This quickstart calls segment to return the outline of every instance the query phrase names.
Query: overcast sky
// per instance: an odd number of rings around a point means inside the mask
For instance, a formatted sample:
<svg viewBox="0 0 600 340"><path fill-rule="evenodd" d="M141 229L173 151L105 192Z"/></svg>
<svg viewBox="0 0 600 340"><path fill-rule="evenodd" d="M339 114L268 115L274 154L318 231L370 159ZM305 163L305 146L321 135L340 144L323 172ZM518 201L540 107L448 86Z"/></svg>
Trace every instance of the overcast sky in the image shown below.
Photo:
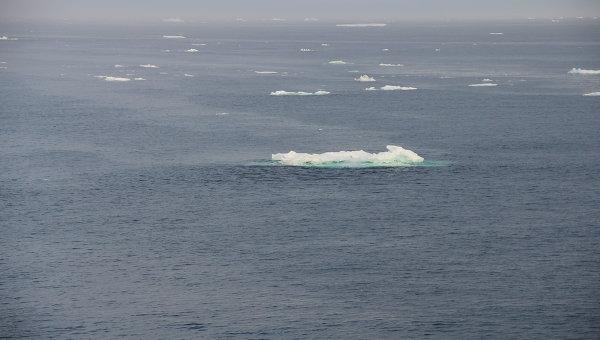
<svg viewBox="0 0 600 340"><path fill-rule="evenodd" d="M0 0L0 19L31 19L115 21L125 21L130 22L159 20L163 18L179 18L189 21L229 21L239 18L254 20L277 18L292 20L302 20L307 17L316 18L323 21L388 20L418 20L505 19L535 17L568 17L583 16L588 17L600 15L600 0L221 0L217 1L187 0Z"/></svg>

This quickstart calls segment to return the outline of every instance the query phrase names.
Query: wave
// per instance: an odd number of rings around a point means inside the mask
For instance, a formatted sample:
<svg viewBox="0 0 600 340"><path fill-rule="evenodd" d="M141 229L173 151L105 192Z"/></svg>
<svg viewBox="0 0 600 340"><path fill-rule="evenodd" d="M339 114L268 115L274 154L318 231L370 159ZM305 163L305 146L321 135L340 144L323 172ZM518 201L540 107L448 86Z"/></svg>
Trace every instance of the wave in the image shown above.
<svg viewBox="0 0 600 340"><path fill-rule="evenodd" d="M192 48L187 50L184 52L193 53L199 52L199 50Z"/></svg>
<svg viewBox="0 0 600 340"><path fill-rule="evenodd" d="M472 87L493 87L498 86L498 84L487 82L485 83L470 84L467 86Z"/></svg>
<svg viewBox="0 0 600 340"><path fill-rule="evenodd" d="M168 39L184 39L187 37L180 35L164 35L161 37Z"/></svg>
<svg viewBox="0 0 600 340"><path fill-rule="evenodd" d="M356 78L355 77L355 81L364 82L374 82L376 81L375 78L372 77L368 75L361 75L360 77Z"/></svg>
<svg viewBox="0 0 600 340"><path fill-rule="evenodd" d="M275 71L254 71L254 73L259 74L276 74L279 72Z"/></svg>
<svg viewBox="0 0 600 340"><path fill-rule="evenodd" d="M337 65L344 65L348 63L342 60L332 60L328 62L328 64Z"/></svg>
<svg viewBox="0 0 600 340"><path fill-rule="evenodd" d="M591 75L600 75L600 70L593 70L577 68L572 68L568 73L572 74Z"/></svg>
<svg viewBox="0 0 600 340"><path fill-rule="evenodd" d="M335 26L340 27L383 27L387 25L388 24L382 23L354 23L350 24L338 24Z"/></svg>
<svg viewBox="0 0 600 340"><path fill-rule="evenodd" d="M159 68L159 66L151 64L142 64L138 66L141 66L139 67L146 68Z"/></svg>
<svg viewBox="0 0 600 340"><path fill-rule="evenodd" d="M402 67L405 65L401 64L394 64L384 63L380 63L379 66L384 67Z"/></svg>
<svg viewBox="0 0 600 340"><path fill-rule="evenodd" d="M584 96L600 96L600 92L592 92L590 93L584 94Z"/></svg>
<svg viewBox="0 0 600 340"><path fill-rule="evenodd" d="M270 95L275 96L305 96L318 95L316 96L322 95L326 95L330 94L330 92L321 90L314 92L315 93L309 92L299 91L295 92L291 91L278 90L278 91L271 92Z"/></svg>
<svg viewBox="0 0 600 340"><path fill-rule="evenodd" d="M292 151L285 153L272 154L271 159L283 165L294 166L334 167L386 167L413 166L423 163L424 158L412 151L395 145L386 145L387 151L376 153L370 153L362 150L352 151L327 152L319 154L299 153Z"/></svg>

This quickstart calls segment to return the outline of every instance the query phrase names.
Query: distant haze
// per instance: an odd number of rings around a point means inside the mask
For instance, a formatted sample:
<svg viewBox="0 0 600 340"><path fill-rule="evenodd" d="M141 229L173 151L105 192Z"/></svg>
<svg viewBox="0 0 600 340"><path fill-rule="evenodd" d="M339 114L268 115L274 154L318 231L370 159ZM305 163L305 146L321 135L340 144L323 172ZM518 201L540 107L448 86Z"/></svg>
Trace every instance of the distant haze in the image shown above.
<svg viewBox="0 0 600 340"><path fill-rule="evenodd" d="M0 2L0 20L71 20L75 21L126 22L155 21L166 19L171 22L184 21L231 21L237 18L248 20L269 20L274 18L296 21L313 18L323 21L358 20L401 20L414 21L437 20L472 20L542 18L555 17L574 17L578 16L591 17L600 15L600 1L596 0L307 0L295 1L273 0L233 0L211 1L176 0L169 1L147 0L5 0Z"/></svg>

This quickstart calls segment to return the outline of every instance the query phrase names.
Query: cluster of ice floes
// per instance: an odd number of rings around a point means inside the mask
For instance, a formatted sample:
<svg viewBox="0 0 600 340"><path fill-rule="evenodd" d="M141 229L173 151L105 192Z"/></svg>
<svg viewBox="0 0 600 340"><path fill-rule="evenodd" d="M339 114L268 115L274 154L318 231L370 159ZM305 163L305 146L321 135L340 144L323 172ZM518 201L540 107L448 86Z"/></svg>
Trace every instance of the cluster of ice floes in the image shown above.
<svg viewBox="0 0 600 340"><path fill-rule="evenodd" d="M387 85L383 86L378 89L375 87L369 87L364 89L367 91L375 91L379 90L386 91L407 91L416 90L419 88L413 87L402 86L392 85Z"/></svg>
<svg viewBox="0 0 600 340"><path fill-rule="evenodd" d="M279 91L274 91L269 94L272 96L315 96L326 95L330 94L330 92L321 90L314 92L295 91L291 91L277 90Z"/></svg>
<svg viewBox="0 0 600 340"><path fill-rule="evenodd" d="M271 159L282 165L293 166L335 167L392 167L417 165L424 162L424 158L412 151L399 146L387 145L387 151L376 153L370 153L362 150L352 151L327 152L318 154L300 153L293 151L285 153L272 154Z"/></svg>
<svg viewBox="0 0 600 340"><path fill-rule="evenodd" d="M600 75L600 70L596 70L577 68L572 68L568 73L572 74L589 75Z"/></svg>
<svg viewBox="0 0 600 340"><path fill-rule="evenodd" d="M365 74L366 75L361 75L360 77L356 78L355 77L355 81L362 82L374 82L376 81L375 78L374 78L370 76Z"/></svg>

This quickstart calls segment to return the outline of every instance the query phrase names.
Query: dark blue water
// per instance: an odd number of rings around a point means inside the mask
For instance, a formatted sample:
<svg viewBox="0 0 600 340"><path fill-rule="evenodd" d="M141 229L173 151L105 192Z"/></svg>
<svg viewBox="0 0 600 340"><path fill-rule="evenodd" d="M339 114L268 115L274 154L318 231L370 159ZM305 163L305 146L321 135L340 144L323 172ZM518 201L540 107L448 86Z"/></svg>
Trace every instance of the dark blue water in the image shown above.
<svg viewBox="0 0 600 340"><path fill-rule="evenodd" d="M86 27L71 25L1 25L0 34L19 39L0 42L0 111L0 336L44 338L356 338L594 338L600 337L600 98L582 95L600 90L600 75L567 74L572 67L600 70L600 23L594 21L558 22L422 25L393 24L383 28L339 28L332 25L251 24L222 26ZM422 155L430 166L338 169L274 166L268 162L273 152L382 151L387 144L401 145ZM332 92L324 96L269 96L276 90ZM363 91L367 86L417 86L415 91ZM93 76L145 78L139 81L111 82ZM378 79L374 84L352 80L365 73ZM468 87L490 77L497 87ZM164 39L161 35L185 35L188 39ZM404 67L379 67L380 63L402 63ZM347 65L329 65L328 60L347 60ZM160 68L141 68L141 64L154 64ZM277 74L258 74L253 71L273 71Z"/></svg>

